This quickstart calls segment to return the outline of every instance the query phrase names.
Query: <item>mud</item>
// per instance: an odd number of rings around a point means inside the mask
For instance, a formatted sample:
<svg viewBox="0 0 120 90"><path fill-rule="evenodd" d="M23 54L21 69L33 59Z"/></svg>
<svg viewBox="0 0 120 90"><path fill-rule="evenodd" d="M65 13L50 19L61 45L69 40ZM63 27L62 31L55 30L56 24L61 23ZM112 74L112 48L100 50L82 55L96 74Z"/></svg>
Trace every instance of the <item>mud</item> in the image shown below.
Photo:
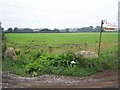
<svg viewBox="0 0 120 90"><path fill-rule="evenodd" d="M2 73L3 77L2 75L2 88L117 88L118 86L118 72L116 71L104 71L106 72L101 72L91 76L87 77L70 77L64 76L48 75L44 75L37 77L31 78L27 77L26 79L26 77L22 77L12 74L5 72Z"/></svg>

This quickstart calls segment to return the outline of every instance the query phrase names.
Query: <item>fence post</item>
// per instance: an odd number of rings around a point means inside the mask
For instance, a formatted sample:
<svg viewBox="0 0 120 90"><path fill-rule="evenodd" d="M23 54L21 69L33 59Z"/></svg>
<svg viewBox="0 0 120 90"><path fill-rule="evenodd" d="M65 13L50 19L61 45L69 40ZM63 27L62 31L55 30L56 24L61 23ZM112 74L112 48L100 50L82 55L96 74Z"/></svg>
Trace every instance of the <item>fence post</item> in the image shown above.
<svg viewBox="0 0 120 90"><path fill-rule="evenodd" d="M79 43L79 52L81 49L81 47Z"/></svg>
<svg viewBox="0 0 120 90"><path fill-rule="evenodd" d="M49 48L49 53L52 53L52 45L50 45Z"/></svg>
<svg viewBox="0 0 120 90"><path fill-rule="evenodd" d="M87 51L87 43L85 41L85 51Z"/></svg>
<svg viewBox="0 0 120 90"><path fill-rule="evenodd" d="M102 19L101 24L101 28L100 33L99 44L98 53L98 57L100 54L101 44L101 40L103 28L104 21Z"/></svg>

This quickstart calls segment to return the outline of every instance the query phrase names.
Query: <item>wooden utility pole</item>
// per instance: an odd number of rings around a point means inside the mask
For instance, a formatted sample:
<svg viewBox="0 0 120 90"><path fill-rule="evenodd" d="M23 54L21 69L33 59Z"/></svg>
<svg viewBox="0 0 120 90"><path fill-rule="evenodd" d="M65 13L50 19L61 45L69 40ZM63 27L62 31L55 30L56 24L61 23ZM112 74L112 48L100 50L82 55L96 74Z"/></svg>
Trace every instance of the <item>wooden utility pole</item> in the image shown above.
<svg viewBox="0 0 120 90"><path fill-rule="evenodd" d="M98 52L98 56L100 56L101 43L101 40L103 28L104 21L102 19L101 24L101 28L100 32L99 45Z"/></svg>

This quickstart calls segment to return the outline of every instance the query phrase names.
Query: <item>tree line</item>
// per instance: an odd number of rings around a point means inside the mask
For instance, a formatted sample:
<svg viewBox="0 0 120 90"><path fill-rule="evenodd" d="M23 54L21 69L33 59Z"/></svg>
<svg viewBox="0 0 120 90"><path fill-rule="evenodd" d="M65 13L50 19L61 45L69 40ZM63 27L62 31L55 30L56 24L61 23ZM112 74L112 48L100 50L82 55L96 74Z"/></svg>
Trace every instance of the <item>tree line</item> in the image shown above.
<svg viewBox="0 0 120 90"><path fill-rule="evenodd" d="M96 26L95 28L92 26L88 26L90 27L75 28L71 28L59 29L55 28L52 30L48 28L38 29L37 31L33 29L27 28L20 28L14 27L16 28L11 28L11 27L6 30L5 31L5 32L12 33L26 33L39 32L48 32L48 33L52 32L50 33L55 32L57 33L62 32L99 32L100 30L100 26Z"/></svg>

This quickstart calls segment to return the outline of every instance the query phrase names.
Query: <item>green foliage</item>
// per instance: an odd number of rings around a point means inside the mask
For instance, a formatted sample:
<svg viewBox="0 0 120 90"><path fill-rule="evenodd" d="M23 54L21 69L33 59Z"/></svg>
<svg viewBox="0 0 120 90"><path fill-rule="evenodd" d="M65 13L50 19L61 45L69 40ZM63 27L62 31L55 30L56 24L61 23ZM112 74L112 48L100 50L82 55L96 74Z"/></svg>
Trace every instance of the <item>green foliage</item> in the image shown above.
<svg viewBox="0 0 120 90"><path fill-rule="evenodd" d="M116 56L110 56L110 54L106 55L100 55L102 56L96 59L88 59L80 57L78 58L74 53L70 52L64 52L64 53L57 55L52 55L45 53L40 56L37 58L33 60L30 60L28 55L28 57L24 55L18 56L21 58L17 61L10 60L8 59L3 62L4 69L8 70L21 75L33 76L37 76L43 74L54 74L61 75L78 76L87 76L99 71L108 70L114 69L118 67L116 66L117 62L117 58L115 61L114 57ZM75 61L74 65L71 64L72 61ZM33 57L35 55L34 53ZM23 71L20 70L24 69L23 70ZM32 56L31 54L30 56Z"/></svg>
<svg viewBox="0 0 120 90"><path fill-rule="evenodd" d="M22 63L22 61L15 61L8 58L6 58L2 63L2 69L8 72L9 72L19 75L23 76L27 76L25 73L25 64Z"/></svg>
<svg viewBox="0 0 120 90"><path fill-rule="evenodd" d="M42 49L41 51L37 51L35 55L34 56L35 59L39 58L40 56L44 54L44 51Z"/></svg>
<svg viewBox="0 0 120 90"><path fill-rule="evenodd" d="M37 71L41 71L41 70L43 66L44 65L42 65L36 61L36 62L31 63L26 66L26 73L33 75L31 76L36 76L37 75Z"/></svg>
<svg viewBox="0 0 120 90"><path fill-rule="evenodd" d="M21 50L20 49L16 49L15 52L18 56L21 52Z"/></svg>
<svg viewBox="0 0 120 90"><path fill-rule="evenodd" d="M5 35L7 38L9 42L16 42L14 43L19 44L19 46L23 48L25 45L30 46L28 45L32 46L34 43L34 47L36 45L41 45L39 48L41 48L41 46L44 47L45 44L51 47L50 45L52 45L53 48L56 44L57 45L63 44L61 45L68 44L76 44L88 42L88 43L97 44L99 44L95 42L97 41L98 43L99 38L99 34L97 33L26 33L20 34L14 33L10 33ZM115 41L119 41L117 40L118 38L118 34L116 33L103 33L102 36L102 43L109 44L113 43ZM33 41L35 42L32 42Z"/></svg>
<svg viewBox="0 0 120 90"><path fill-rule="evenodd" d="M76 58L75 54L70 52L66 52L68 53L63 53L55 57L56 58L52 60L56 60L52 62L55 62L54 65L57 66L69 67L72 61L74 61Z"/></svg>
<svg viewBox="0 0 120 90"><path fill-rule="evenodd" d="M3 59L3 70L4 70L23 76L36 76L44 74L53 74L60 75L79 76L88 76L94 74L94 73L106 70L113 70L117 68L117 59L118 61L117 49L116 44L112 43L117 41L116 37L117 37L115 33L111 34L108 34L104 33L103 35L103 39L102 39L104 44L102 44L102 48L100 57L96 58L88 58L78 57L75 55L75 51L73 49L66 46L66 48L64 45L73 44L77 45L76 43L82 42L82 44L85 40L89 40L87 41L96 45L99 43L96 43L98 35L95 33L87 34L89 33L84 34L86 33L81 34L77 33L66 34L68 33L62 34L51 34L45 33L43 34L18 34L7 34L8 40L7 45L10 46L14 46L18 59L17 61L11 60L7 58L6 57L4 61ZM46 49L47 46L45 45L52 45L52 49L55 47L57 46L57 44L63 45L62 49L63 48L65 50L62 54L61 52L57 53L56 52L55 53L56 47L54 51L53 49L54 53L48 53ZM34 40L33 41L33 36L36 39ZM109 47L105 45L110 45L110 47ZM73 38L69 38L71 37L71 34ZM60 49L62 48L60 47L59 47ZM70 63L73 62L75 63ZM92 34L92 38L91 36ZM112 35L112 39L111 37ZM24 40L23 38L24 36Z"/></svg>

